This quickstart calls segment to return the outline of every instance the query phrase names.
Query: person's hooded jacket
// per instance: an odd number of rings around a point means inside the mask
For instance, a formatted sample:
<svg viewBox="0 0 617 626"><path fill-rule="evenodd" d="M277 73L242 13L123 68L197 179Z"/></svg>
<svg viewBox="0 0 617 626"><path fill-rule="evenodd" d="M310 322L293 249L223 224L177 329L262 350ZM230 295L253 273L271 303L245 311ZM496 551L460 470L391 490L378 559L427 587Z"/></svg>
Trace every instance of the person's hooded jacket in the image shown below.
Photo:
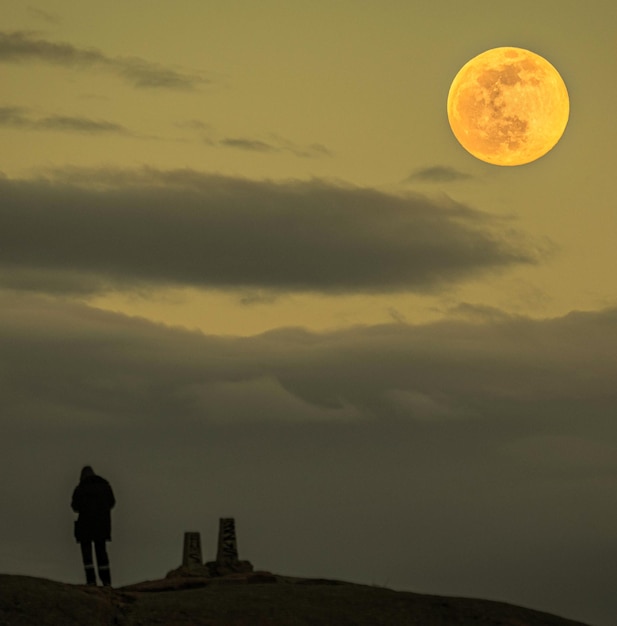
<svg viewBox="0 0 617 626"><path fill-rule="evenodd" d="M77 542L88 541L106 541L111 540L111 510L115 504L115 499L112 489L107 480L95 474L91 467L87 466L82 469L80 482L73 492L71 507L79 515L75 525L75 538Z"/></svg>

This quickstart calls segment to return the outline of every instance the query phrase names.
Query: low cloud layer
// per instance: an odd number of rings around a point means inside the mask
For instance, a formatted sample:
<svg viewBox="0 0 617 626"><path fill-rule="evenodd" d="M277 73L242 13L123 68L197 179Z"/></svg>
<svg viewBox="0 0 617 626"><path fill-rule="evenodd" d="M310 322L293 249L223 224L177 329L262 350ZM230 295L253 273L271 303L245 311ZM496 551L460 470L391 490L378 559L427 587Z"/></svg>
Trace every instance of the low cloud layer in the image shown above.
<svg viewBox="0 0 617 626"><path fill-rule="evenodd" d="M23 31L0 31L0 63L21 63L32 62L45 63L78 69L96 69L113 73L137 88L153 88L191 90L209 81L202 76L183 72L136 57L112 57L94 48L80 48L65 42L54 42L41 38L35 33Z"/></svg>
<svg viewBox="0 0 617 626"><path fill-rule="evenodd" d="M0 471L20 478L3 482L1 493L6 512L0 549L5 571L80 582L79 551L71 536L70 494L83 464L91 464L112 482L117 496L111 552L115 584L160 577L179 564L183 531L201 530L206 560L213 557L218 517L236 516L242 555L256 566L283 574L336 578L432 593L478 596L526 605L595 623L616 613L611 584L617 572L612 555L617 509L612 496L617 488L617 450L615 372L617 368L617 310L571 314L562 318L539 321L493 314L417 326L398 323L318 334L291 328L245 338L208 336L42 297L0 293L0 401L3 417Z"/></svg>
<svg viewBox="0 0 617 626"><path fill-rule="evenodd" d="M321 415L328 419L399 419L421 421L469 421L491 419L547 419L568 420L610 416L617 401L613 378L617 367L617 310L598 313L575 313L554 320L538 321L506 316L453 320L417 326L397 323L318 334L290 327L252 337L224 338L176 329L81 306L64 304L32 296L15 297L5 294L1 299L0 352L10 366L3 372L1 394L10 413L36 416L26 408L44 405L50 410L88 414L94 411L115 420L120 414L135 420L173 415L219 421L283 420ZM256 412L251 393L295 398L299 415ZM230 393L234 386L245 389L245 394Z"/></svg>
<svg viewBox="0 0 617 626"><path fill-rule="evenodd" d="M454 201L437 202L420 195L397 196L370 189L339 185L318 180L279 182L246 180L182 170L162 172L151 170L127 171L65 170L49 180L0 180L2 228L0 232L0 284L13 288L49 291L94 291L142 285L187 285L228 289L253 288L277 291L299 291L329 293L413 291L425 292L439 289L481 273L538 261L538 252L506 224Z"/></svg>

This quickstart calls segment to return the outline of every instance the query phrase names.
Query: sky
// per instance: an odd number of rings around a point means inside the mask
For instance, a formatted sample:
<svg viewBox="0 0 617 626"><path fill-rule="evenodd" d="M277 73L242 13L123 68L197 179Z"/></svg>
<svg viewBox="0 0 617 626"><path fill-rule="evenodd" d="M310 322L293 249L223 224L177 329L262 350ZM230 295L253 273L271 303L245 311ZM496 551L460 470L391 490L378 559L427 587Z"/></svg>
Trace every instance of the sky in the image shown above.
<svg viewBox="0 0 617 626"><path fill-rule="evenodd" d="M410 591L501 600L602 626L615 626L617 559L617 291L615 284L617 218L614 177L617 5L611 0L580 1L334 0L129 1L122 3L5 0L0 7L0 296L1 502L0 571L81 583L83 575L69 504L82 465L90 464L113 485L117 500L109 549L115 586L161 577L181 563L183 532L199 531L205 560L214 558L219 517L236 517L240 555L261 569L287 575L334 578ZM522 167L499 167L476 160L459 145L449 128L445 104L451 80L468 59L498 45L523 47L543 56L560 71L570 94L570 119L562 140L544 157Z"/></svg>

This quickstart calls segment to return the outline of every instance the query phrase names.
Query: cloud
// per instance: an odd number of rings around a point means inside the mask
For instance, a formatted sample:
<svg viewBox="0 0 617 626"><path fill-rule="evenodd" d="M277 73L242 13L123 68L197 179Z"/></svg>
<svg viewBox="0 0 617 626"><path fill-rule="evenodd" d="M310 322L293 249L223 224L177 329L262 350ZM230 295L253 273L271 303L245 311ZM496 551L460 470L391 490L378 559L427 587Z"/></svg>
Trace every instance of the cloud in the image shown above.
<svg viewBox="0 0 617 626"><path fill-rule="evenodd" d="M276 147L260 140L254 140L242 138L226 138L219 141L218 143L223 146L241 149L242 150L261 152L268 152L279 151Z"/></svg>
<svg viewBox="0 0 617 626"><path fill-rule="evenodd" d="M258 153L279 153L290 154L302 158L320 158L332 156L332 152L325 146L319 143L313 143L306 145L298 144L275 133L269 133L264 138L236 136L218 136L212 126L196 119L175 122L178 128L201 132L203 141L207 146L227 148Z"/></svg>
<svg viewBox="0 0 617 626"><path fill-rule="evenodd" d="M0 293L0 355L12 366L1 371L0 392L8 416L43 407L47 410L88 415L97 412L112 422L125 417L139 421L176 416L226 421L255 419L258 406L249 398L253 392L270 400L272 413L259 410L260 419L272 420L325 418L481 421L488 420L584 420L612 417L617 399L614 389L614 372L617 367L617 310L581 313L541 321L504 315L499 319L479 321L448 320L422 325L410 325L401 320L388 324L316 333L297 328L283 328L251 337L216 337L40 297ZM285 409L295 404L299 415L277 414L275 398L286 398ZM227 407L233 397L237 399L233 413Z"/></svg>
<svg viewBox="0 0 617 626"><path fill-rule="evenodd" d="M98 120L93 120L85 117L65 116L53 115L37 121L35 127L49 130L68 131L91 133L106 133L131 134L124 126L114 123Z"/></svg>
<svg viewBox="0 0 617 626"><path fill-rule="evenodd" d="M0 125L7 126L21 127L26 126L31 122L26 116L26 109L21 107L0 107Z"/></svg>
<svg viewBox="0 0 617 626"><path fill-rule="evenodd" d="M298 329L283 329L271 332L254 339L257 344L285 346L290 360L276 368L276 378L287 391L311 404L338 410L351 406L364 415L408 419L453 419L457 420L512 419L524 420L608 417L617 398L611 389L611 373L617 362L613 349L617 338L617 309L599 313L573 313L562 318L538 321L505 315L468 321L452 319L425 325L408 325L399 320L392 324L315 334ZM378 355L379 366L370 355Z"/></svg>
<svg viewBox="0 0 617 626"><path fill-rule="evenodd" d="M67 43L58 43L39 38L35 33L22 31L0 31L0 62L9 63L40 62L80 69L94 68L110 72L124 79L135 87L189 90L195 89L201 84L209 82L209 80L197 74L189 74L135 57L111 57L94 48L80 48Z"/></svg>
<svg viewBox="0 0 617 626"><path fill-rule="evenodd" d="M59 170L51 180L0 180L3 201L0 211L4 226L0 233L0 284L14 288L80 291L132 287L139 285L188 285L211 288L333 293L415 291L424 292L441 289L485 271L497 271L517 264L539 262L539 252L492 217L451 201L437 202L420 195L396 196L371 189L340 185L319 180L275 182L250 180L186 171L137 170Z"/></svg>
<svg viewBox="0 0 617 626"><path fill-rule="evenodd" d="M405 182L420 182L437 183L441 182L445 183L469 179L473 177L471 175L461 172L450 166L433 166L416 170L409 175Z"/></svg>
<svg viewBox="0 0 617 626"><path fill-rule="evenodd" d="M314 143L307 146L302 146L276 135L272 135L267 142L260 139L237 137L226 137L219 140L208 138L204 140L208 145L218 146L254 152L271 153L289 153L302 158L320 158L333 155L326 147L321 144Z"/></svg>
<svg viewBox="0 0 617 626"><path fill-rule="evenodd" d="M444 594L489 597L575 616L572 606L603 607L605 615L615 615L611 583L617 568L606 556L614 542L616 467L614 373L617 367L617 310L537 320L503 315L469 321L458 319L414 326L400 322L321 333L289 328L245 338L208 336L44 297L0 292L0 396L4 431L0 443L0 470L14 477L0 488L6 512L0 550L12 572L79 582L78 551L71 537L72 516L68 504L80 467L87 462L112 481L119 501L114 513L115 584L160 577L178 564L182 534L187 528L201 530L204 545L215 545L218 517L232 514L237 519L242 555L258 567L285 574L343 579ZM45 556L24 562L23 553ZM332 532L332 520L346 532Z"/></svg>
<svg viewBox="0 0 617 626"><path fill-rule="evenodd" d="M26 107L0 107L0 126L10 127L31 130L45 130L75 132L94 134L109 133L125 135L134 135L125 126L102 120L94 120L87 117L54 115L36 118L32 116Z"/></svg>

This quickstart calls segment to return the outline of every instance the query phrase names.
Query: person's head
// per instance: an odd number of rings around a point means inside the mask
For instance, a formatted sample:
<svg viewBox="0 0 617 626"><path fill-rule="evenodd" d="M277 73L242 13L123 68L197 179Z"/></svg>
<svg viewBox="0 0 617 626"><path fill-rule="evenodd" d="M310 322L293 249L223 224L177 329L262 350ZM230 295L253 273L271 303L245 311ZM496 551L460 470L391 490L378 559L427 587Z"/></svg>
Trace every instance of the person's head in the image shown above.
<svg viewBox="0 0 617 626"><path fill-rule="evenodd" d="M91 466L84 466L81 471L80 480L81 481L82 481L87 478L95 475L95 473Z"/></svg>

